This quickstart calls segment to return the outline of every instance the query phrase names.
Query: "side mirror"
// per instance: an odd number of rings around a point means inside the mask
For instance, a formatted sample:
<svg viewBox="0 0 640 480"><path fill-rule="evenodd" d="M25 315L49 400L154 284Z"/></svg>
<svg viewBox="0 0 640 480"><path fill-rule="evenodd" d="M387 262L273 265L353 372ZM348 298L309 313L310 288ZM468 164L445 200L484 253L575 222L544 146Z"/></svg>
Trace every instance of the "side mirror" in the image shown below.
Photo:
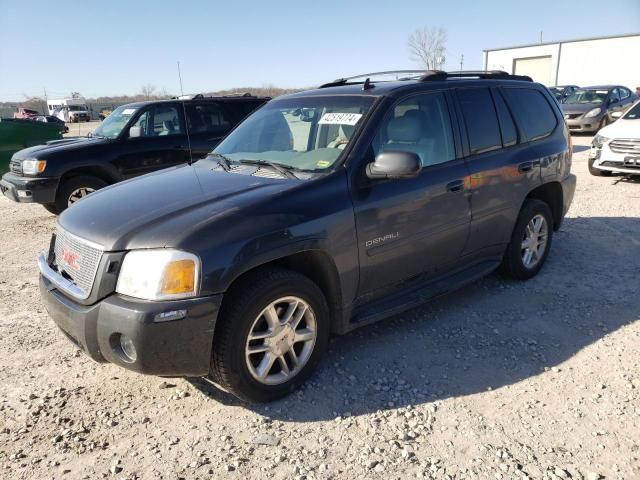
<svg viewBox="0 0 640 480"><path fill-rule="evenodd" d="M131 126L129 130L129 138L134 138L141 137L142 135L142 130L140 126Z"/></svg>
<svg viewBox="0 0 640 480"><path fill-rule="evenodd" d="M611 113L611 117L616 120L622 117L623 113L624 112L618 111L616 111Z"/></svg>
<svg viewBox="0 0 640 480"><path fill-rule="evenodd" d="M367 177L371 179L404 179L416 177L421 172L422 168L421 162L419 157L415 152L399 151L387 151L378 155L373 163L369 163L366 168Z"/></svg>

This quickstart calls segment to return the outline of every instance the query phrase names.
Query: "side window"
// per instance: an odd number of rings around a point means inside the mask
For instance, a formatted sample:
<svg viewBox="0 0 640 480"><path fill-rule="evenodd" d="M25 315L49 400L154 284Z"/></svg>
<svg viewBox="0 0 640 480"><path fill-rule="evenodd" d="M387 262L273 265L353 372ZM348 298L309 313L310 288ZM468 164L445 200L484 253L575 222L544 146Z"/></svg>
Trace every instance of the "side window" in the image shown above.
<svg viewBox="0 0 640 480"><path fill-rule="evenodd" d="M233 123L226 110L220 103L214 103L209 102L205 103L190 103L186 105L187 119L187 123L190 133L196 134L200 133L204 133L216 135L223 135L232 127Z"/></svg>
<svg viewBox="0 0 640 480"><path fill-rule="evenodd" d="M553 132L557 125L558 121L554 112L551 106L541 92L537 90L529 88L504 88L503 92L505 95L507 103L514 114L517 122L527 137L530 142L547 136Z"/></svg>
<svg viewBox="0 0 640 480"><path fill-rule="evenodd" d="M501 135L495 108L490 92L488 88L475 88L471 89L461 89L457 91L457 94L462 110L469 140L471 154L478 154L501 148L502 144Z"/></svg>
<svg viewBox="0 0 640 480"><path fill-rule="evenodd" d="M153 119L149 134L152 136L166 136L182 134L182 130L177 106L173 105L168 106L160 104L161 105L156 105L153 111Z"/></svg>
<svg viewBox="0 0 640 480"><path fill-rule="evenodd" d="M610 92L609 97L609 98L611 102L615 102L620 100L620 95L618 89L619 88L615 88Z"/></svg>
<svg viewBox="0 0 640 480"><path fill-rule="evenodd" d="M373 149L376 156L384 151L399 150L413 152L419 156L424 167L443 163L455 159L455 150L450 117L445 98L442 93L431 93L413 96L395 105L383 121L373 143Z"/></svg>
<svg viewBox="0 0 640 480"><path fill-rule="evenodd" d="M621 99L624 100L628 98L630 96L631 92L625 88L621 88L623 87L619 88L620 96Z"/></svg>
<svg viewBox="0 0 640 480"><path fill-rule="evenodd" d="M517 131L512 117L505 102L500 93L496 91L494 97L497 112L500 124L502 137L502 143L504 147L515 145L518 140Z"/></svg>
<svg viewBox="0 0 640 480"><path fill-rule="evenodd" d="M150 111L148 108L147 110L140 114L138 118L130 128L130 130L134 128L139 128L139 136L149 136L150 134L149 129L150 125L149 121Z"/></svg>

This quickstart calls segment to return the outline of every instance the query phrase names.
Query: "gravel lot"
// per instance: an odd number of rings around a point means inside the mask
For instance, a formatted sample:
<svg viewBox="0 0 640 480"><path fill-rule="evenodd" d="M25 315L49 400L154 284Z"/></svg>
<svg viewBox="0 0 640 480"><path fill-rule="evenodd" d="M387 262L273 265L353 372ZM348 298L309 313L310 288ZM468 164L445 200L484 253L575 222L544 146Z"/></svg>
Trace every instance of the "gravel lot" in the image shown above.
<svg viewBox="0 0 640 480"><path fill-rule="evenodd" d="M35 255L46 248L55 219L40 206L17 205L0 198L0 392L0 479L81 479L201 479L220 478L377 479L434 478L477 479L640 479L640 295L640 181L595 177L587 174L586 159L590 137L576 137L574 163L578 186L574 203L541 274L527 283L514 283L493 275L443 299L343 337L334 338L321 369L301 392L269 405L247 406L201 380L150 378L89 360L67 341L50 320L39 299Z"/></svg>

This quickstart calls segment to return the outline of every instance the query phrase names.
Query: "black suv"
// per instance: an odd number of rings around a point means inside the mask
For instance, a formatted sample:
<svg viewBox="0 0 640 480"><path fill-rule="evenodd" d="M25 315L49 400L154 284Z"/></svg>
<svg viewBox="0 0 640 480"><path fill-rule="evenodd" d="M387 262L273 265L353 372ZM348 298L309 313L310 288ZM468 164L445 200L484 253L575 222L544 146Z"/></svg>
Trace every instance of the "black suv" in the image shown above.
<svg viewBox="0 0 640 480"><path fill-rule="evenodd" d="M59 213L84 196L108 185L136 176L204 157L236 125L250 113L269 100L248 95L229 97L205 97L197 95L193 98L134 103L118 107L87 137L60 140L22 150L14 154L10 163L10 171L0 179L0 190L9 198L18 202L41 203L50 213Z"/></svg>
<svg viewBox="0 0 640 480"><path fill-rule="evenodd" d="M205 159L106 188L73 206L59 217L49 253L39 256L40 288L47 310L67 336L94 359L144 373L165 376L211 376L219 384L243 399L262 402L285 395L308 377L322 356L330 333L343 333L408 309L473 281L501 267L512 278L524 280L537 275L549 253L553 232L559 228L575 192L568 131L557 103L544 86L503 72L449 73L443 72L393 72L400 80L384 81L384 74L338 80L317 89L276 98L245 120Z"/></svg>

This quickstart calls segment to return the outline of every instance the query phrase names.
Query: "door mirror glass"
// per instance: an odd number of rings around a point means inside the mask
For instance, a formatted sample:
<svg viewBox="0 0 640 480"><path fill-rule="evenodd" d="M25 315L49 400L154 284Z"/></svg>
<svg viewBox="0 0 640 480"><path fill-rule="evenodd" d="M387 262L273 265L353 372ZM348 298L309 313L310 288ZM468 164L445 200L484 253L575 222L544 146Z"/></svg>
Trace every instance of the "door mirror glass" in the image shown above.
<svg viewBox="0 0 640 480"><path fill-rule="evenodd" d="M142 135L142 130L141 126L131 126L129 130L129 138L134 138L141 137Z"/></svg>
<svg viewBox="0 0 640 480"><path fill-rule="evenodd" d="M366 173L368 178L373 179L400 179L416 177L420 172L422 168L421 162L419 157L415 152L397 151L385 151L377 156L374 162L367 165Z"/></svg>

